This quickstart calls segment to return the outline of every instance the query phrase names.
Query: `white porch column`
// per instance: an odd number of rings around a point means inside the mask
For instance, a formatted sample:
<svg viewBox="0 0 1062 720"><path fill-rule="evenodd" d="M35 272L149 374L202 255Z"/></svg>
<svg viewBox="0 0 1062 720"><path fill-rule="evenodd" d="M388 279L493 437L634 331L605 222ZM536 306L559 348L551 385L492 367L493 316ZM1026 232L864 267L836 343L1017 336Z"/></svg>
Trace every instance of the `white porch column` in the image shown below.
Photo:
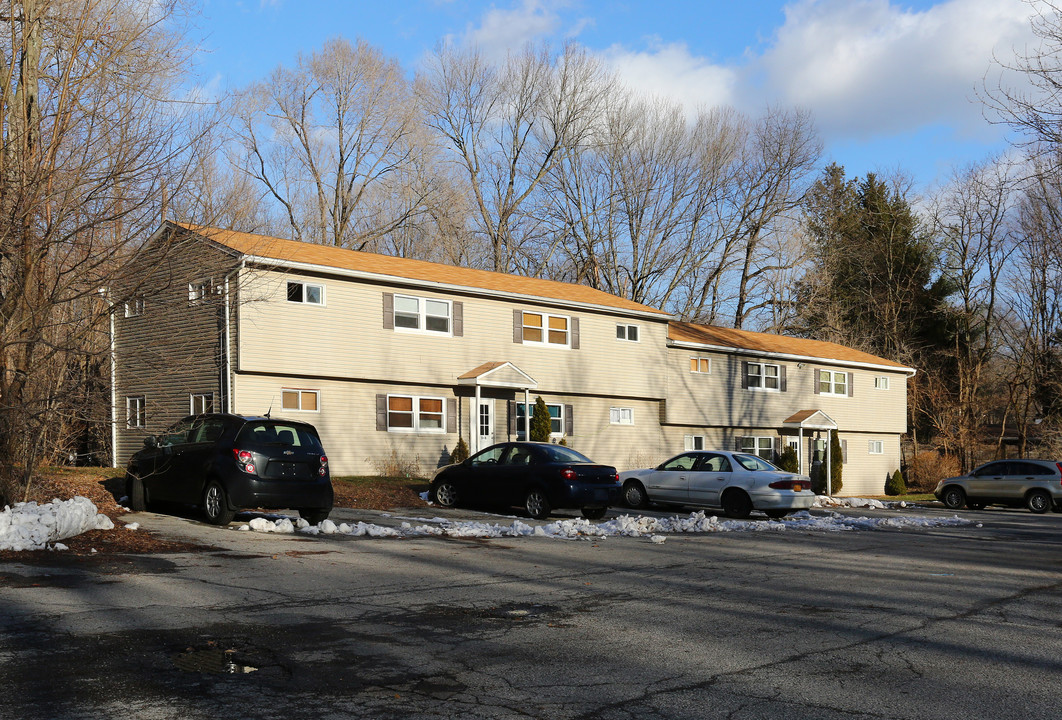
<svg viewBox="0 0 1062 720"><path fill-rule="evenodd" d="M831 431L827 429L826 434L826 481L825 494L831 497L832 480L831 473L832 469L831 454L832 448L831 435Z"/></svg>
<svg viewBox="0 0 1062 720"><path fill-rule="evenodd" d="M526 386L524 389L524 400L525 422L525 435L524 440L530 440L530 416L531 414L529 404L530 404L529 397L529 390Z"/></svg>
<svg viewBox="0 0 1062 720"><path fill-rule="evenodd" d="M470 439L472 440L473 454L479 451L480 438L479 419L481 396L481 387L478 381L475 386L475 391L474 408L470 414L472 417L472 430L470 434Z"/></svg>
<svg viewBox="0 0 1062 720"><path fill-rule="evenodd" d="M803 474L803 464L804 459L803 448L803 429L802 425L798 429L798 474ZM810 477L810 464L809 466L809 475Z"/></svg>

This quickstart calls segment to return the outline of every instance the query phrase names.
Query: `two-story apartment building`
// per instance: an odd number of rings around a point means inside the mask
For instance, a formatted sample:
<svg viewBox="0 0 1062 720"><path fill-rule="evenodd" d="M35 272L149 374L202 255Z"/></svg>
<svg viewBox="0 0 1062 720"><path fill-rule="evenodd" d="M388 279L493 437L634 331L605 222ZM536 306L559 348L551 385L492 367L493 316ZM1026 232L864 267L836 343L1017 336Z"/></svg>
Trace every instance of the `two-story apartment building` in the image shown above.
<svg viewBox="0 0 1062 720"><path fill-rule="evenodd" d="M393 460L428 471L445 462L460 437L473 449L524 435L529 406L541 395L553 417L553 434L598 461L628 468L655 464L686 447L742 447L770 457L786 442L808 442L825 427L838 427L849 451L844 491L880 493L885 473L899 466L899 436L905 429L907 368L836 345L678 323L665 312L580 285L496 273L230 231L165 223L148 242L140 275L142 291L114 312L114 459L120 463L141 446L142 438L191 413L212 410L302 418L319 427L335 475L373 473ZM867 453L854 452L856 440L866 441Z"/></svg>

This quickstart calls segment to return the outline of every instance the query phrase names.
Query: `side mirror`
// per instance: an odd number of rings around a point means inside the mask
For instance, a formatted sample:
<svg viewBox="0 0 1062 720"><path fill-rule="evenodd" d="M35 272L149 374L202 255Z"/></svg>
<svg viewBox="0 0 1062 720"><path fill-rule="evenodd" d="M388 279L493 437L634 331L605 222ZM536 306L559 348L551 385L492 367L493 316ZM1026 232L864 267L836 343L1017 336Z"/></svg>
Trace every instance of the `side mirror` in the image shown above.
<svg viewBox="0 0 1062 720"><path fill-rule="evenodd" d="M153 435L150 435L145 438L143 443L146 448L157 448L159 445L159 440L157 436Z"/></svg>

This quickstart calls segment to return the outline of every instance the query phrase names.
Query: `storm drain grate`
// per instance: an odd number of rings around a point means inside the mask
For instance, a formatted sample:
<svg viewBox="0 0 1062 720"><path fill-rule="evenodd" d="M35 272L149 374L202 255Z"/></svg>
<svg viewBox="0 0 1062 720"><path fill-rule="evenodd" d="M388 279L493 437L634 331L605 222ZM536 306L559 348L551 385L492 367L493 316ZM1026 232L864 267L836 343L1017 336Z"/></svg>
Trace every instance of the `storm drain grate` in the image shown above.
<svg viewBox="0 0 1062 720"><path fill-rule="evenodd" d="M223 674L241 674L255 672L259 668L236 662L235 655L236 651L232 649L227 650L211 648L207 649L196 649L190 648L174 656L174 663L177 668L185 672Z"/></svg>

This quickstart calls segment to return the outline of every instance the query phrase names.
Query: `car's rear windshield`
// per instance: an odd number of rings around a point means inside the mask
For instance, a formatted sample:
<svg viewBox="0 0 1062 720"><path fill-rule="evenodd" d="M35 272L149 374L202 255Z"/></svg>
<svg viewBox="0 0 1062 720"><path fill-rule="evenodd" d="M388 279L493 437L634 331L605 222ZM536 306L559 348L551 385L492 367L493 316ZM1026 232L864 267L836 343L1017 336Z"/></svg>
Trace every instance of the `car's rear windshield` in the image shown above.
<svg viewBox="0 0 1062 720"><path fill-rule="evenodd" d="M242 442L263 445L284 445L304 448L310 450L321 450L322 446L319 438L311 427L304 425L274 421L254 421L244 425L237 438L237 444Z"/></svg>
<svg viewBox="0 0 1062 720"><path fill-rule="evenodd" d="M552 462L571 462L588 463L592 462L589 458L567 447L556 445L542 446L542 448Z"/></svg>
<svg viewBox="0 0 1062 720"><path fill-rule="evenodd" d="M751 471L776 471L780 468L757 456L746 454L735 454L734 458L741 464L744 469Z"/></svg>

